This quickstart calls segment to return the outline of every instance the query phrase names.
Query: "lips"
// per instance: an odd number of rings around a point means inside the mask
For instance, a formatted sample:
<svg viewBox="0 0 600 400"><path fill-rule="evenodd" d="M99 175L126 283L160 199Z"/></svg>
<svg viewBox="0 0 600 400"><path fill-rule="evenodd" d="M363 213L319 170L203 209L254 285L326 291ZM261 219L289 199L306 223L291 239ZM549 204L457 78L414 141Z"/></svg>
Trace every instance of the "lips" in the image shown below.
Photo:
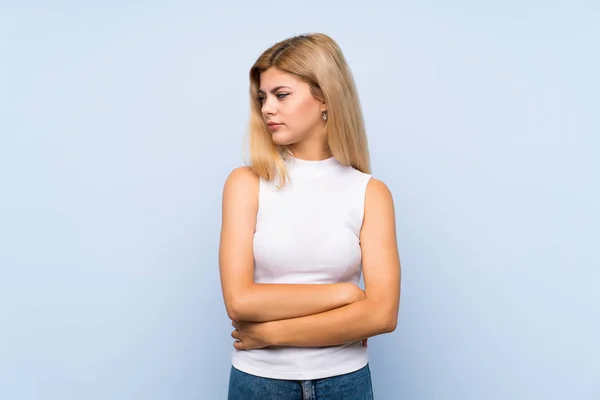
<svg viewBox="0 0 600 400"><path fill-rule="evenodd" d="M268 124L267 122L268 128L269 130L273 131L278 129L284 125L280 123L270 122Z"/></svg>

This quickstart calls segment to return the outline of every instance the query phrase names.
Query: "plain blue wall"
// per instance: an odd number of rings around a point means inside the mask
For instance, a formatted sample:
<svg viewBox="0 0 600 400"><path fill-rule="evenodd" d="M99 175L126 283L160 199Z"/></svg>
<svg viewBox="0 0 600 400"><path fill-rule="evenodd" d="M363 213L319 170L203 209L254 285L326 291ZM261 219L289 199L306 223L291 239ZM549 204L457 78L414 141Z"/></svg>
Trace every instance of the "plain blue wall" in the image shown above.
<svg viewBox="0 0 600 400"><path fill-rule="evenodd" d="M375 176L387 183L395 195L399 245L403 268L402 302L397 332L371 340L372 371L377 400L600 399L600 209L600 78L600 8L596 1L497 2L483 6L476 2L371 2L368 7L358 2L228 2L64 2L51 6L45 1L0 2L0 398L8 400L161 400L224 399L232 344L220 291L217 260L221 188L229 171L243 162L242 144L248 112L247 71L256 57L270 44L295 34L322 30L340 43L354 72L365 113Z"/></svg>

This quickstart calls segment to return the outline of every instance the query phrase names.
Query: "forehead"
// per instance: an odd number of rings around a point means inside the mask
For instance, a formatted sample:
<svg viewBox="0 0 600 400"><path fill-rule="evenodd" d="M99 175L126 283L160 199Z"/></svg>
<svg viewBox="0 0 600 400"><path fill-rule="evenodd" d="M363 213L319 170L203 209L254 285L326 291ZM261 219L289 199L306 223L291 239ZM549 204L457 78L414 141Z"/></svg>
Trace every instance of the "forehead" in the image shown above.
<svg viewBox="0 0 600 400"><path fill-rule="evenodd" d="M282 71L275 68L271 67L260 74L260 90L264 91L268 91L274 87L283 86L292 87L297 86L302 83L297 77L291 74Z"/></svg>

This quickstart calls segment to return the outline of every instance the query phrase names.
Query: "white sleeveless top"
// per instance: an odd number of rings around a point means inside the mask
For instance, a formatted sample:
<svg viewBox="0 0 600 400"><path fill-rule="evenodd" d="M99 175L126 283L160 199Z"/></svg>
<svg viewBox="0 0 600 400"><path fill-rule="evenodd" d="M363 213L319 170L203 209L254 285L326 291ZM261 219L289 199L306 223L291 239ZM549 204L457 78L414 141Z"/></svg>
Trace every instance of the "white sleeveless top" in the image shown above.
<svg viewBox="0 0 600 400"><path fill-rule="evenodd" d="M352 282L358 286L361 274L361 252L359 237L363 218L366 187L371 176L348 166L341 165L334 157L321 161L309 161L292 158L286 160L289 178L283 188L277 189L273 181L260 180L258 212L253 244L255 263L255 283L300 284L322 284L344 282ZM302 380L317 379L353 372L365 366L368 361L367 351L359 341L343 345L326 347L274 347L250 350L233 350L232 365L243 372L263 377L278 379Z"/></svg>

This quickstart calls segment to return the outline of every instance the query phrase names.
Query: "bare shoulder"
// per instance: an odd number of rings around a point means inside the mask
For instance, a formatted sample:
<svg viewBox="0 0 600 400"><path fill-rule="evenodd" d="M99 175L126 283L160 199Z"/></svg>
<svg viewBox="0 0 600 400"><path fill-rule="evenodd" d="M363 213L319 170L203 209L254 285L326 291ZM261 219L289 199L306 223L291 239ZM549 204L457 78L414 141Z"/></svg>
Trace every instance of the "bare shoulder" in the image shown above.
<svg viewBox="0 0 600 400"><path fill-rule="evenodd" d="M234 169L230 172L228 176L226 181L226 185L255 184L259 178L257 174L249 167L245 166L241 166Z"/></svg>
<svg viewBox="0 0 600 400"><path fill-rule="evenodd" d="M365 200L365 208L393 207L393 197L391 192L387 185L383 181L373 178L371 178L367 184Z"/></svg>
<svg viewBox="0 0 600 400"><path fill-rule="evenodd" d="M395 215L394 202L391 191L385 183L377 179L371 178L367 186L365 198L365 206L363 225L361 231L361 240L367 248L371 245L378 247L383 246L387 248L394 248L396 241L395 237L396 233L396 220Z"/></svg>
<svg viewBox="0 0 600 400"><path fill-rule="evenodd" d="M250 195L258 190L259 177L250 167L242 166L231 171L226 180L224 186L224 196L232 195L233 197Z"/></svg>

